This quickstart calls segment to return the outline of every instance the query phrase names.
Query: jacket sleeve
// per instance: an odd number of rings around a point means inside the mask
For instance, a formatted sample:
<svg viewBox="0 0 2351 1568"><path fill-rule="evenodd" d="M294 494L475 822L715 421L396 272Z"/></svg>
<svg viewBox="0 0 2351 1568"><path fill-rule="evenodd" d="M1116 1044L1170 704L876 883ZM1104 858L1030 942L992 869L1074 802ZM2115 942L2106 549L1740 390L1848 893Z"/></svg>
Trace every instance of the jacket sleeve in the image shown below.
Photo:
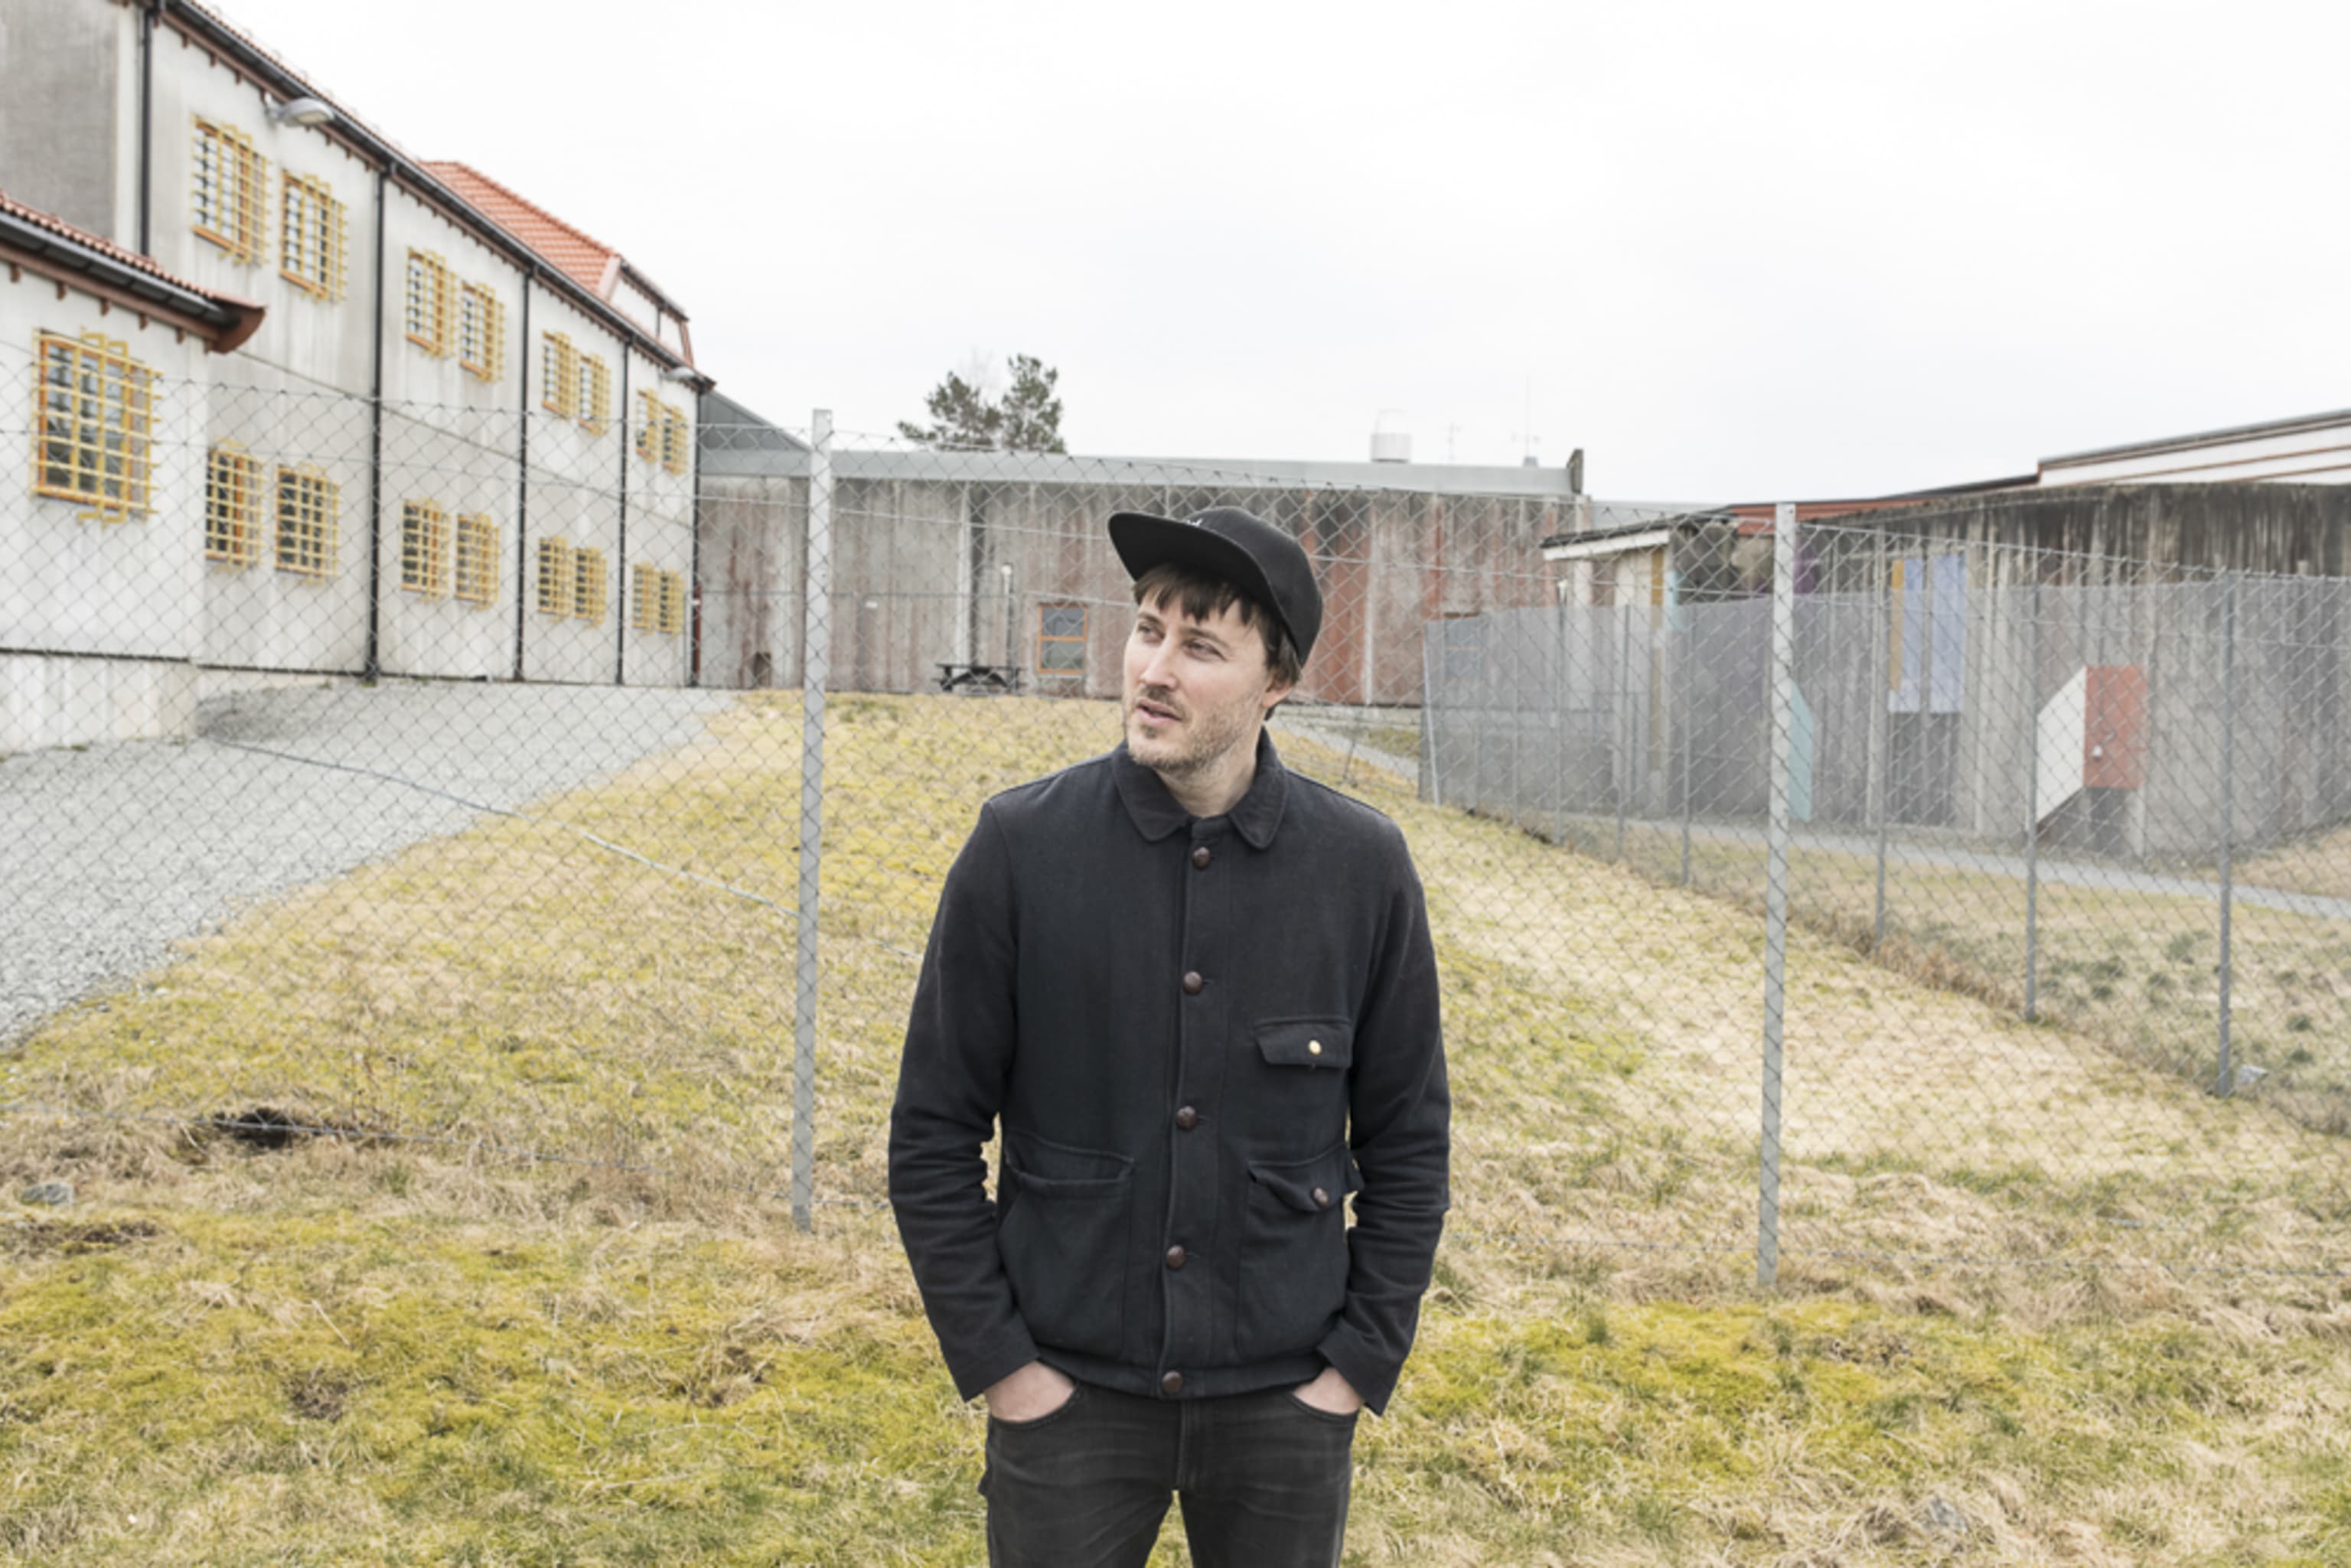
<svg viewBox="0 0 2351 1568"><path fill-rule="evenodd" d="M892 1114L888 1155L888 1188L897 1224L930 1323L960 1396L969 1398L1037 1357L1037 1347L1018 1310L996 1247L996 1207L985 1193L982 1146L992 1134L1011 1066L1016 1035L1014 904L1010 860L1000 824L987 808L946 879L918 979Z"/></svg>
<svg viewBox="0 0 2351 1568"><path fill-rule="evenodd" d="M1398 863L1371 977L1358 1016L1350 1089L1351 1145L1363 1179L1350 1236L1350 1273L1342 1320L1317 1349L1376 1413L1384 1412L1411 1346L1448 1203L1449 1101L1442 1042L1437 977L1422 890L1398 832L1391 849Z"/></svg>

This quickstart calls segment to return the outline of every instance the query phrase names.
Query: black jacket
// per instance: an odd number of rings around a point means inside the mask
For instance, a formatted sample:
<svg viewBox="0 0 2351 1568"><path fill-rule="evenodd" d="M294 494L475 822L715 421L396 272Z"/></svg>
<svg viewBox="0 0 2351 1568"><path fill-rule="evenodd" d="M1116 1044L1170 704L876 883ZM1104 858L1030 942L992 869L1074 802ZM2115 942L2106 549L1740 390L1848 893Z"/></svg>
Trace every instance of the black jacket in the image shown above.
<svg viewBox="0 0 2351 1568"><path fill-rule="evenodd" d="M1263 739L1253 786L1226 818L1194 820L1124 747L991 800L947 877L917 986L892 1118L888 1184L903 1241L951 1374L967 1398L1038 1357L1076 1378L1127 1391L1190 1398L1309 1381L1327 1362L1377 1411L1389 1398L1412 1341L1447 1200L1448 1111L1435 965L1421 890L1399 830L1378 812L1286 770ZM984 1192L981 1147L1001 1118L997 1202Z"/></svg>

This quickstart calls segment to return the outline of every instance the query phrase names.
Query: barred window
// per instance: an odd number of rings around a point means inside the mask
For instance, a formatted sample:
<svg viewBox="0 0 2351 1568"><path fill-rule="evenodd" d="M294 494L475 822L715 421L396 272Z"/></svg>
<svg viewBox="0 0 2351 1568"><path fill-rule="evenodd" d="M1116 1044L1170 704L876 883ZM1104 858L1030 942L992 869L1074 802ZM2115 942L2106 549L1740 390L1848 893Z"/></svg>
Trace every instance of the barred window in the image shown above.
<svg viewBox="0 0 2351 1568"><path fill-rule="evenodd" d="M461 289L459 331L461 364L465 370L482 381L494 382L502 378L504 364L504 305L494 291L484 286L466 282Z"/></svg>
<svg viewBox="0 0 2351 1568"><path fill-rule="evenodd" d="M445 357L450 350L453 308L453 280L445 261L435 253L413 249L408 252L406 280L406 337L434 357Z"/></svg>
<svg viewBox="0 0 2351 1568"><path fill-rule="evenodd" d="M642 563L633 568L631 599L632 605L631 624L633 629L651 632L657 630L665 574L654 568Z"/></svg>
<svg viewBox="0 0 2351 1568"><path fill-rule="evenodd" d="M326 300L340 300L346 293L347 222L345 209L324 180L289 174L283 175L281 275L295 285Z"/></svg>
<svg viewBox="0 0 2351 1568"><path fill-rule="evenodd" d="M205 559L242 569L260 559L262 477L260 462L234 443L224 443L208 454L205 517Z"/></svg>
<svg viewBox="0 0 2351 1568"><path fill-rule="evenodd" d="M77 340L44 332L36 336L39 403L34 434L34 494L86 505L86 516L107 522L120 522L152 509L154 373L130 355L125 344L90 334Z"/></svg>
<svg viewBox="0 0 2351 1568"><path fill-rule="evenodd" d="M684 412L664 402L662 435L662 462L664 468L673 474L683 475L687 472L689 461L690 427Z"/></svg>
<svg viewBox="0 0 2351 1568"><path fill-rule="evenodd" d="M402 525L402 589L435 599L445 594L448 562L448 528L446 513L436 501L410 501L403 505Z"/></svg>
<svg viewBox="0 0 2351 1568"><path fill-rule="evenodd" d="M572 614L577 618L601 624L607 609L607 567L603 552L593 549L581 549L574 552L572 570Z"/></svg>
<svg viewBox="0 0 2351 1568"><path fill-rule="evenodd" d="M681 573L665 573L658 631L668 633L676 633L683 630L684 623L684 579Z"/></svg>
<svg viewBox="0 0 2351 1568"><path fill-rule="evenodd" d="M542 407L562 417L570 418L577 413L579 383L578 355L567 334L549 332L543 335L542 372Z"/></svg>
<svg viewBox="0 0 2351 1568"><path fill-rule="evenodd" d="M496 601L499 586L499 529L486 514L462 515L457 520L455 596L461 602L489 606Z"/></svg>
<svg viewBox="0 0 2351 1568"><path fill-rule="evenodd" d="M1080 604L1040 604L1039 609L1039 641L1036 668L1039 674L1082 674L1086 668L1088 608Z"/></svg>
<svg viewBox="0 0 2351 1568"><path fill-rule="evenodd" d="M572 599L572 565L574 555L567 540L559 537L547 537L538 541L537 552L538 579L536 601L538 610L544 614L561 617L570 613Z"/></svg>
<svg viewBox="0 0 2351 1568"><path fill-rule="evenodd" d="M635 443L637 455L649 463L656 460L659 454L664 406L653 392L639 390L640 413Z"/></svg>
<svg viewBox="0 0 2351 1568"><path fill-rule="evenodd" d="M306 465L277 468L277 566L281 571L319 578L333 577L338 568L339 537L339 488L316 468Z"/></svg>
<svg viewBox="0 0 2351 1568"><path fill-rule="evenodd" d="M263 260L266 164L246 135L233 127L196 119L193 161L193 229L201 236L219 246L238 261L251 265Z"/></svg>
<svg viewBox="0 0 2351 1568"><path fill-rule="evenodd" d="M608 363L600 356L585 355L580 357L578 414L580 423L591 433L601 435L609 429L611 401L611 379Z"/></svg>

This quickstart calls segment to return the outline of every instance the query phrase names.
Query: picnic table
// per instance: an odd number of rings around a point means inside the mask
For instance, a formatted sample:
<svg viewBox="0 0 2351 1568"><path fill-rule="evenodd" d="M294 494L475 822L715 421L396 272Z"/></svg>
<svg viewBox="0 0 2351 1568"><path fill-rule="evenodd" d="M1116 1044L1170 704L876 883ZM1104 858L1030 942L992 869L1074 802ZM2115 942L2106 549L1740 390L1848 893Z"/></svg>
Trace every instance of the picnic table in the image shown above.
<svg viewBox="0 0 2351 1568"><path fill-rule="evenodd" d="M945 693L963 692L975 695L1017 694L1020 685L1020 671L1017 666L946 662L938 662L939 689Z"/></svg>

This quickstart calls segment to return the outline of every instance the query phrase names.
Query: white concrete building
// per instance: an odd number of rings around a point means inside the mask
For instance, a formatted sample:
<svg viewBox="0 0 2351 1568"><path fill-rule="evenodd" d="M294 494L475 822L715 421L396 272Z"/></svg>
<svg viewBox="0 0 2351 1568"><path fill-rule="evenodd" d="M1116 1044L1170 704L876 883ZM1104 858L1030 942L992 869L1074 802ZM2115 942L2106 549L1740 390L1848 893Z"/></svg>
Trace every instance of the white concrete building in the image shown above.
<svg viewBox="0 0 2351 1568"><path fill-rule="evenodd" d="M130 590L103 592L56 536L73 508L31 485L0 504L0 528L32 529L42 610L0 613L0 654L188 660L221 677L412 675L679 685L691 678L694 408L700 390L684 312L626 260L461 163L422 164L200 5L107 0L0 0L0 190L224 310L237 301L240 337L228 352L155 366L156 414L155 510L177 532ZM31 700L31 716L0 736L0 748L39 736L89 739L86 726ZM32 310L30 295L0 307L12 329ZM53 648L63 615L78 629L72 648ZM158 716L149 732L166 733L185 720Z"/></svg>

